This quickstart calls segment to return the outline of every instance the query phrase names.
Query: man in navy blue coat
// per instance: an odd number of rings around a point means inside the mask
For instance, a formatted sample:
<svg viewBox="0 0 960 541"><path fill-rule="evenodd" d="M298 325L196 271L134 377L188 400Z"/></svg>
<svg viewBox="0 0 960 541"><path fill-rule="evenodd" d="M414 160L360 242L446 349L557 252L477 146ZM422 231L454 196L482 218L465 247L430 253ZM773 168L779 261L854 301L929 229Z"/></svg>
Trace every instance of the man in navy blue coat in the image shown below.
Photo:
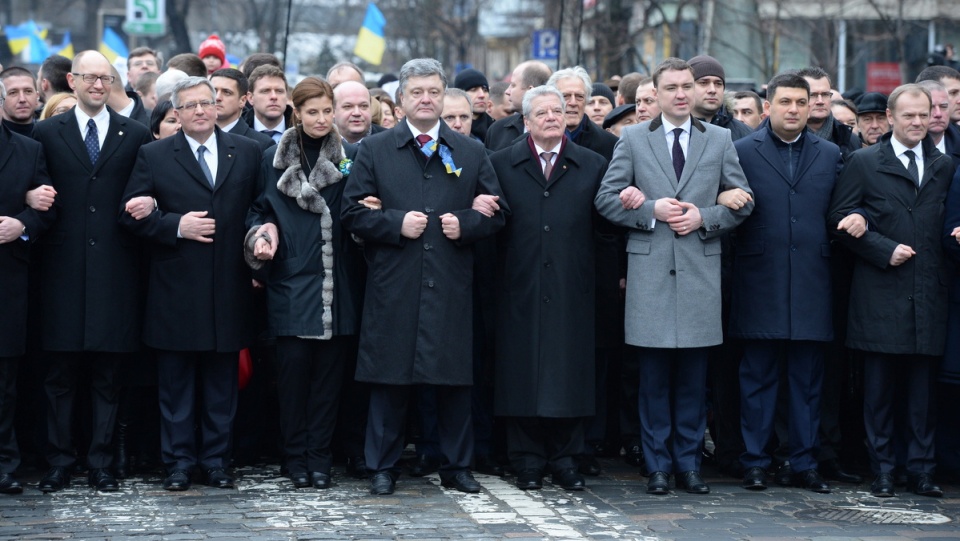
<svg viewBox="0 0 960 541"><path fill-rule="evenodd" d="M766 472L772 461L766 450L771 434L777 400L780 362L785 362L788 376L790 464L794 467L793 484L822 494L831 490L817 472L817 458L820 396L823 374L824 344L833 338L829 236L825 223L831 195L842 161L838 147L805 129L810 107L810 86L802 76L781 73L770 81L765 107L770 123L735 143L741 166L754 192L756 206L751 216L738 227L734 265L729 337L742 339L744 351L740 367L741 403L741 428L746 449L740 459L745 472L743 487L757 491L766 488Z"/></svg>

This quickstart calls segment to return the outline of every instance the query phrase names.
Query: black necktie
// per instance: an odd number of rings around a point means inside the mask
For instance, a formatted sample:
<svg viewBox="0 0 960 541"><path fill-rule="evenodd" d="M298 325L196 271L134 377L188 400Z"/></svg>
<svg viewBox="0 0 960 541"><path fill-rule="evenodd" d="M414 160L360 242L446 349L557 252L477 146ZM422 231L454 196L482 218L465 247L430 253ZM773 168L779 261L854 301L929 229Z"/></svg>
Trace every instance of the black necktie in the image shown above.
<svg viewBox="0 0 960 541"><path fill-rule="evenodd" d="M679 139L684 130L681 128L675 128L673 131L675 136L672 151L672 157L673 165L678 182L680 178L681 178L685 162L684 154Z"/></svg>
<svg viewBox="0 0 960 541"><path fill-rule="evenodd" d="M907 171L913 180L915 185L919 187L920 183L919 172L914 151L908 150L904 152L908 159Z"/></svg>
<svg viewBox="0 0 960 541"><path fill-rule="evenodd" d="M84 140L86 148L92 164L96 163L98 159L100 150L99 143L98 130L95 122L92 118L89 119L87 124L88 128L87 133Z"/></svg>

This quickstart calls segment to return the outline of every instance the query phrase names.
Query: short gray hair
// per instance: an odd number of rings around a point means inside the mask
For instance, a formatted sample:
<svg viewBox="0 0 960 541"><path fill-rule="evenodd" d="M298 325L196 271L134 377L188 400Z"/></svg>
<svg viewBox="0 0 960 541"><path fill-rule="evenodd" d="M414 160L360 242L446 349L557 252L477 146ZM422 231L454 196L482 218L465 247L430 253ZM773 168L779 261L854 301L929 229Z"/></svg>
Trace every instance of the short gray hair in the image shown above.
<svg viewBox="0 0 960 541"><path fill-rule="evenodd" d="M435 59L429 58L421 58L408 61L402 66L399 76L399 89L402 94L410 77L428 77L434 75L438 75L445 90L448 84L446 75L440 62Z"/></svg>
<svg viewBox="0 0 960 541"><path fill-rule="evenodd" d="M937 80L926 80L915 83L920 87L925 89L932 94L933 91L947 92L946 87Z"/></svg>
<svg viewBox="0 0 960 541"><path fill-rule="evenodd" d="M171 101L174 108L178 110L181 105L180 100L180 93L191 88L202 86L207 87L210 91L213 98L215 99L216 93L215 89L211 82L205 77L190 76L177 82L174 86L171 92Z"/></svg>
<svg viewBox="0 0 960 541"><path fill-rule="evenodd" d="M583 83L585 91L585 98L589 100L592 93L592 86L593 84L591 78L585 69L580 66L574 66L576 67L559 70L551 75L546 84L549 86L556 87L559 81L563 79L574 78L579 78Z"/></svg>
<svg viewBox="0 0 960 541"><path fill-rule="evenodd" d="M6 96L6 89L4 84L0 80L0 100L4 100Z"/></svg>
<svg viewBox="0 0 960 541"><path fill-rule="evenodd" d="M562 109L565 111L565 101L561 92L556 87L547 85L543 85L531 89L526 92L522 99L522 112L524 117L528 119L532 111L532 101L536 98L547 95L553 95L558 97L560 101Z"/></svg>
<svg viewBox="0 0 960 541"><path fill-rule="evenodd" d="M453 87L445 88L445 97L457 98L461 98L467 101L468 105L472 107L472 101L470 97L464 90L457 88Z"/></svg>

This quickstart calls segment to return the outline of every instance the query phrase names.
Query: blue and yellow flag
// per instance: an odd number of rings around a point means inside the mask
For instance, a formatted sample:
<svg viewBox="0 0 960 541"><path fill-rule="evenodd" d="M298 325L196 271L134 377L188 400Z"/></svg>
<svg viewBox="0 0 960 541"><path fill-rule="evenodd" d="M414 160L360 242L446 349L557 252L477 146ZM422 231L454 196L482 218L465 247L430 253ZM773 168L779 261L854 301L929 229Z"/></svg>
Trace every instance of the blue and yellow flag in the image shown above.
<svg viewBox="0 0 960 541"><path fill-rule="evenodd" d="M32 37L38 37L42 40L46 38L47 33L47 29L40 29L33 20L29 20L16 26L5 25L4 29L11 52L15 55L19 55L30 46Z"/></svg>
<svg viewBox="0 0 960 541"><path fill-rule="evenodd" d="M385 50L385 42L384 29L386 22L385 17L372 1L368 6L362 27L359 32L354 51L355 55L369 63L375 65L380 65L382 61L382 57Z"/></svg>
<svg viewBox="0 0 960 541"><path fill-rule="evenodd" d="M65 32L62 44L51 48L51 54L59 55L72 60L75 55L69 30Z"/></svg>
<svg viewBox="0 0 960 541"><path fill-rule="evenodd" d="M99 51L106 57L112 65L118 57L123 58L127 58L129 54L128 48L119 35L112 28L105 27L102 41L99 47Z"/></svg>

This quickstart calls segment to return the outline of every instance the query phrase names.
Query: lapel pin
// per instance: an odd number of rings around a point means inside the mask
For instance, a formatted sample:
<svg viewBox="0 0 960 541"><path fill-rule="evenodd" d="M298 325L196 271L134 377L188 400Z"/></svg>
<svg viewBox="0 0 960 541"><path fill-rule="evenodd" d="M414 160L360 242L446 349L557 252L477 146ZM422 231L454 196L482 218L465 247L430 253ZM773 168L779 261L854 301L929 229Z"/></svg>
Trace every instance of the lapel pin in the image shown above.
<svg viewBox="0 0 960 541"><path fill-rule="evenodd" d="M121 132L120 130L118 133L119 136L122 136L123 134L122 130Z"/></svg>
<svg viewBox="0 0 960 541"><path fill-rule="evenodd" d="M228 158L232 158L232 154L228 154Z"/></svg>

